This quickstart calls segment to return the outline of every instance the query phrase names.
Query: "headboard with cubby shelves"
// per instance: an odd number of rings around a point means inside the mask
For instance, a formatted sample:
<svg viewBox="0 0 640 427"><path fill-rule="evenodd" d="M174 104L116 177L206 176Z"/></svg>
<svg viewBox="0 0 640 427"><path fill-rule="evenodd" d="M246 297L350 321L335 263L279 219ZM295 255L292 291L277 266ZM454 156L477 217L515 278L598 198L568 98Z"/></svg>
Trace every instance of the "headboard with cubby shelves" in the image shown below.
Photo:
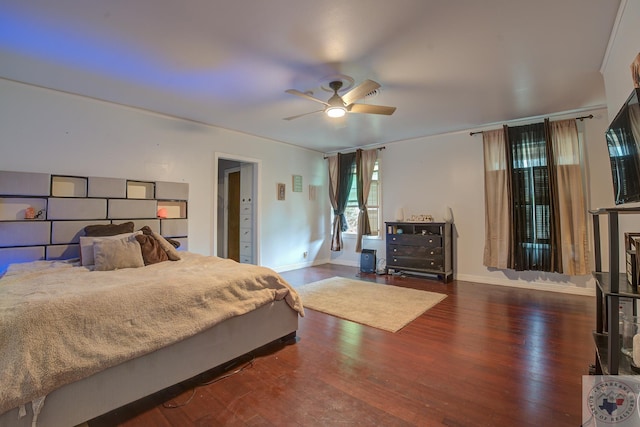
<svg viewBox="0 0 640 427"><path fill-rule="evenodd" d="M180 250L188 250L188 183L152 181L116 178L71 176L67 175L10 171L0 171L0 276L9 264L28 261L69 259L79 257L79 239L84 233L84 227L93 224L118 224L132 220L136 231L145 225L164 236L180 242ZM28 210L35 214L33 219L29 218Z"/></svg>

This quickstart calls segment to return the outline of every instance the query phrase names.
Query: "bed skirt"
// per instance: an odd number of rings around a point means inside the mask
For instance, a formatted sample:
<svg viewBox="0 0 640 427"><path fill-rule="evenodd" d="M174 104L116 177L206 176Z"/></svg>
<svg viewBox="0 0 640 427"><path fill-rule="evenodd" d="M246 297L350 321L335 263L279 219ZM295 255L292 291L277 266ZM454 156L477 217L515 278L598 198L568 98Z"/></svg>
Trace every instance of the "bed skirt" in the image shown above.
<svg viewBox="0 0 640 427"><path fill-rule="evenodd" d="M112 367L79 381L69 384L51 392L46 398L37 419L37 427L67 427L77 425L168 387L186 380L281 338L296 333L298 325L298 313L282 300L272 302L246 314L226 320L196 335L143 356ZM26 416L19 418L19 407L0 415L0 427L28 427L32 425L33 417L32 404L26 404Z"/></svg>

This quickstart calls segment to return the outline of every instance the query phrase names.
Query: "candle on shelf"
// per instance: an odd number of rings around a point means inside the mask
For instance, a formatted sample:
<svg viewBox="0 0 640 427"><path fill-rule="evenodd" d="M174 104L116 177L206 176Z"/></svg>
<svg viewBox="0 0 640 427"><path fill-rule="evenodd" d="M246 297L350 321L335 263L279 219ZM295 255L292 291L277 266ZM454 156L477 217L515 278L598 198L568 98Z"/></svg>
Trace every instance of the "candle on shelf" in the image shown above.
<svg viewBox="0 0 640 427"><path fill-rule="evenodd" d="M453 213L451 207L447 206L446 206L444 211L443 218L444 222L450 223L453 222Z"/></svg>

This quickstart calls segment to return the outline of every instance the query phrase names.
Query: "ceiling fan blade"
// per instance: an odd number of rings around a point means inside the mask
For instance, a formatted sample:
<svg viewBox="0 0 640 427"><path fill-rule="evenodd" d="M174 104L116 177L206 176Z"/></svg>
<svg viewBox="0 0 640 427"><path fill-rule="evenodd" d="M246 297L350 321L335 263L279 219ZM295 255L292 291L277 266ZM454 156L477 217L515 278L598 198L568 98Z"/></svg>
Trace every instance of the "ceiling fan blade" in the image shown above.
<svg viewBox="0 0 640 427"><path fill-rule="evenodd" d="M318 111L314 111L301 114L284 118L282 119L288 121L299 118L300 117L312 114L319 112L323 112L325 110L316 110Z"/></svg>
<svg viewBox="0 0 640 427"><path fill-rule="evenodd" d="M351 113L382 114L380 115L392 115L395 111L397 107L382 106L378 105L358 104L353 104L348 107L348 111Z"/></svg>
<svg viewBox="0 0 640 427"><path fill-rule="evenodd" d="M360 99L364 98L368 94L377 89L382 85L374 81L370 80L365 80L364 82L352 89L341 97L345 105L351 104Z"/></svg>
<svg viewBox="0 0 640 427"><path fill-rule="evenodd" d="M284 92L294 95L298 96L320 103L324 105L329 106L330 105L326 102L307 94L294 89L289 89Z"/></svg>

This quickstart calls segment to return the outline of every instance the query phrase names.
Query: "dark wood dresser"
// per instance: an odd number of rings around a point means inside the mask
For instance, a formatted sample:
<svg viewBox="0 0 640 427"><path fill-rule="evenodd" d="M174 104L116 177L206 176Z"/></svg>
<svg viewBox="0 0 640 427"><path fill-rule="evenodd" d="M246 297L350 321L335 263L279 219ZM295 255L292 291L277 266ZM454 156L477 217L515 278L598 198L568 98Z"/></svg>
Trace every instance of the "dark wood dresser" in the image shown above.
<svg viewBox="0 0 640 427"><path fill-rule="evenodd" d="M452 245L451 237L452 233L452 224L445 222L386 222L386 265L387 273L391 270L425 273L435 275L446 283L452 280L453 276Z"/></svg>

